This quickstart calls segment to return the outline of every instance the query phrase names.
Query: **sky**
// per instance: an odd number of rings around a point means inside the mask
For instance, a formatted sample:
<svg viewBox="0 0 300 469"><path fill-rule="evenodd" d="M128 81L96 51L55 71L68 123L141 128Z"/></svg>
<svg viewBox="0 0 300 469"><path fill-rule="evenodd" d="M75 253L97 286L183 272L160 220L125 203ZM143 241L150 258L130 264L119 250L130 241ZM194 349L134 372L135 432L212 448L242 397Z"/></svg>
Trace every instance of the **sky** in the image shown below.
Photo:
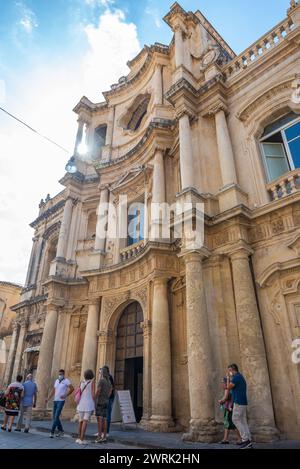
<svg viewBox="0 0 300 469"><path fill-rule="evenodd" d="M53 196L64 188L58 182L65 172L64 167L73 150L77 126L76 117L72 110L84 94L93 102L103 102L102 91L110 89L110 85L118 81L119 77L128 73L127 61L135 57L143 46L159 42L167 44L172 40L172 32L162 19L173 2L163 0L0 0L0 106L19 118L66 149L66 152L43 139L0 111L0 279L24 285L34 231L28 225L37 217L39 201L49 193ZM181 0L180 4L187 11L201 10L236 53L240 53L285 17L290 0Z"/></svg>

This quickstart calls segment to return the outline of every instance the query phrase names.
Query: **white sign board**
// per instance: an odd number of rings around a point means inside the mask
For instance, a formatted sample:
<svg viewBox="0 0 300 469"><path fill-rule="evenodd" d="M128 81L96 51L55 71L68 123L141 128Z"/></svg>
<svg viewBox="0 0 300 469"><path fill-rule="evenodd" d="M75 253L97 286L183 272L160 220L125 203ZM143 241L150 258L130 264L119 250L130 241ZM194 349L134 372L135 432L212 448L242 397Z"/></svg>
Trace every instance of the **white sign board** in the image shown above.
<svg viewBox="0 0 300 469"><path fill-rule="evenodd" d="M135 414L131 398L130 392L128 389L123 391L115 391L115 397L112 411L111 422L121 422L124 424L132 424L132 423L136 424Z"/></svg>

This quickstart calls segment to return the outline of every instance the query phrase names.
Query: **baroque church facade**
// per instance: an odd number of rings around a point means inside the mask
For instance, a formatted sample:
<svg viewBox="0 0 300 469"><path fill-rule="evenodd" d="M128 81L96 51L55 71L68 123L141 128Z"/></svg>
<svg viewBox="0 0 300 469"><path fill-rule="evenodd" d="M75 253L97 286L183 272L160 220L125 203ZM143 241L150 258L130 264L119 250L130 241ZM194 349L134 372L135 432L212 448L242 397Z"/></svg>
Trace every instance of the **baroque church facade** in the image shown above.
<svg viewBox="0 0 300 469"><path fill-rule="evenodd" d="M104 93L105 102L93 103L84 96L73 110L78 116L78 129L74 154L60 182L64 188L59 194L40 203L38 216L31 224L34 231L33 245L26 282L19 302L12 307L15 316L4 380L7 384L17 372L34 371L39 388L37 412L46 414L45 399L60 367L73 383L78 384L84 369L109 365L118 389L130 389L137 419L144 428L155 431L182 431L187 441L215 441L223 420L217 402L220 397L220 382L229 363L236 362L247 379L249 399L249 419L254 438L265 442L279 437L300 438L300 366L292 361L292 344L300 335L300 3L291 0L287 14L279 24L238 56L234 52L200 11L187 12L176 2L164 18L174 34L171 43L146 46L128 64L130 72ZM178 201L204 204L204 245L196 250L184 239L154 239L136 229L130 238L96 235L104 226L128 226L130 215L119 210L124 194L130 203L140 203L147 207L152 203L174 204ZM116 212L99 215L98 205L108 203ZM70 398L65 408L65 416L74 417L75 405ZM79 155L83 143L87 148L88 158Z"/></svg>

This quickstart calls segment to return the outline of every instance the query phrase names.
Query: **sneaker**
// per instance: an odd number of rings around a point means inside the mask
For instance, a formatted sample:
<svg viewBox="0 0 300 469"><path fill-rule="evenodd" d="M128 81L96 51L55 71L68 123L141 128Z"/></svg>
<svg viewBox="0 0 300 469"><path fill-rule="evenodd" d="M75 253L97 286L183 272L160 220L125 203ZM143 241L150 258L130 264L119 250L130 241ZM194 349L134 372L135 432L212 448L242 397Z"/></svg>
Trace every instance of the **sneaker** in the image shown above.
<svg viewBox="0 0 300 469"><path fill-rule="evenodd" d="M50 433L49 437L52 438L54 438L54 434L52 433Z"/></svg>
<svg viewBox="0 0 300 469"><path fill-rule="evenodd" d="M21 432L21 429L19 428L15 428L15 430L13 431L17 432Z"/></svg>
<svg viewBox="0 0 300 469"><path fill-rule="evenodd" d="M245 441L247 442L243 442L243 443L240 447L240 449L249 449L253 448L253 445L251 441L249 440Z"/></svg>
<svg viewBox="0 0 300 469"><path fill-rule="evenodd" d="M102 437L98 437L95 441L95 443L102 443L103 441Z"/></svg>
<svg viewBox="0 0 300 469"><path fill-rule="evenodd" d="M56 435L56 437L64 437L64 432L63 431L61 432L59 431Z"/></svg>
<svg viewBox="0 0 300 469"><path fill-rule="evenodd" d="M29 433L29 429L26 429L25 427L24 432L25 433Z"/></svg>
<svg viewBox="0 0 300 469"><path fill-rule="evenodd" d="M80 444L81 444L81 441L78 437L75 442L75 443Z"/></svg>

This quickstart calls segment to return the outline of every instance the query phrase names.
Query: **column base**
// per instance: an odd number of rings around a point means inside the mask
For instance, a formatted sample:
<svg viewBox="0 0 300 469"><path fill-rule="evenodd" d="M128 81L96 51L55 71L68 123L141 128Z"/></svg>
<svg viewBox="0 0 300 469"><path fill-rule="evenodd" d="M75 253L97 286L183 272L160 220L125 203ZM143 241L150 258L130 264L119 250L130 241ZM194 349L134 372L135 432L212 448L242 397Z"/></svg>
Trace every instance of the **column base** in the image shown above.
<svg viewBox="0 0 300 469"><path fill-rule="evenodd" d="M175 432L179 431L171 417L159 416L154 415L147 421L141 422L142 427L146 430L148 431L157 432L165 432L163 433Z"/></svg>
<svg viewBox="0 0 300 469"><path fill-rule="evenodd" d="M214 420L210 420L204 421L196 419L192 419L190 422L190 427L188 432L183 434L182 439L183 441L192 442L210 443L214 443L218 441L220 437L220 428L218 424Z"/></svg>
<svg viewBox="0 0 300 469"><path fill-rule="evenodd" d="M35 408L34 410L33 408L32 419L33 420L51 420L52 416L52 410L44 408Z"/></svg>
<svg viewBox="0 0 300 469"><path fill-rule="evenodd" d="M280 439L280 435L278 430L276 428L271 426L258 425L252 426L254 425L250 426L250 428L253 442L264 443L270 443L276 441Z"/></svg>
<svg viewBox="0 0 300 469"><path fill-rule="evenodd" d="M222 188L218 194L220 211L221 213L225 211L235 207L239 205L243 205L248 206L248 195L236 184L232 184Z"/></svg>

